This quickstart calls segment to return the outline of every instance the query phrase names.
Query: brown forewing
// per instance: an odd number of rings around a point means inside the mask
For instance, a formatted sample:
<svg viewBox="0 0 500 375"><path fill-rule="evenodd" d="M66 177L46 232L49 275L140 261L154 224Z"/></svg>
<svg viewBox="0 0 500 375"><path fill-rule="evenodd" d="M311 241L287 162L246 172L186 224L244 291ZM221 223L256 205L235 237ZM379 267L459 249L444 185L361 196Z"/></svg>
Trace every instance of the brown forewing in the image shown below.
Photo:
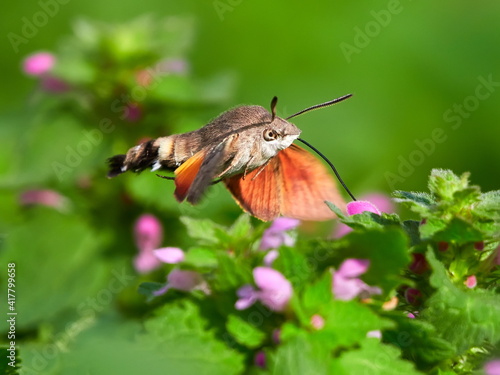
<svg viewBox="0 0 500 375"><path fill-rule="evenodd" d="M331 219L335 216L323 201L328 200L343 208L345 204L337 189L333 179L321 162L308 152L295 144L279 152L259 174L259 169L253 170L244 177L240 174L225 180L226 186L243 209L258 218L265 221L273 220L280 215L297 219L318 221Z"/></svg>

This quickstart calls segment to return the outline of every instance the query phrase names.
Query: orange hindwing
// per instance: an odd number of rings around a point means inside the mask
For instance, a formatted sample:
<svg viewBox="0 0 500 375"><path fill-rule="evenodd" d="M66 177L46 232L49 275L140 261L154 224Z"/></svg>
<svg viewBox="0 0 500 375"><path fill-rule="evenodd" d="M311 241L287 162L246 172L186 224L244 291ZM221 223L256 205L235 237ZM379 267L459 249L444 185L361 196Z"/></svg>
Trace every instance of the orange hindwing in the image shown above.
<svg viewBox="0 0 500 375"><path fill-rule="evenodd" d="M332 219L336 217L323 201L328 200L343 208L345 204L337 189L334 181L325 166L310 153L298 146L292 145L286 149L281 151L275 156L261 172L259 167L244 176L240 174L224 180L225 184L235 199L244 210L264 221L272 220L280 215L303 220L312 220L316 221Z"/></svg>

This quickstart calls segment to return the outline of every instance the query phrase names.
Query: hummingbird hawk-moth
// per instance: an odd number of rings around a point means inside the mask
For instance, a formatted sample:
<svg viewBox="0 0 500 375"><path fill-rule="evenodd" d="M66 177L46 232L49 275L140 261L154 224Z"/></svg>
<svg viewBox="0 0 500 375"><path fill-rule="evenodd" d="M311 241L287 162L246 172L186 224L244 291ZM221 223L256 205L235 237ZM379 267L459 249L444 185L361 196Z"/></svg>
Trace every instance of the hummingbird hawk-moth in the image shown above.
<svg viewBox="0 0 500 375"><path fill-rule="evenodd" d="M192 204L197 204L211 184L222 181L243 210L264 221L272 220L281 215L292 218L319 221L336 217L324 202L330 201L341 207L345 205L333 179L324 165L309 152L293 143L297 139L309 146L328 162L344 187L354 199L333 166L321 153L299 137L302 131L288 120L305 112L334 104L351 96L346 95L337 99L308 108L284 119L276 116L277 97L271 101L271 112L260 106L253 105L236 107L223 113L208 124L197 130L186 133L166 136L144 142L128 150L126 154L113 156L108 161L110 169L107 177L114 177L126 171L140 172L150 167L152 171L162 170L174 172L175 177L159 176L175 181L175 198L180 202L186 200Z"/></svg>

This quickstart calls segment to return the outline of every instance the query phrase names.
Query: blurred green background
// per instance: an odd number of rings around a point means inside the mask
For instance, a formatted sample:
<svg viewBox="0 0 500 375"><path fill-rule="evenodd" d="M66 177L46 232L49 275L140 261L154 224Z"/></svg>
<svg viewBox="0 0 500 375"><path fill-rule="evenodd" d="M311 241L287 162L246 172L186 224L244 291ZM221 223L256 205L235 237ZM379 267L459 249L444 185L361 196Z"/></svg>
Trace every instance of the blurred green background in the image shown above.
<svg viewBox="0 0 500 375"><path fill-rule="evenodd" d="M475 93L479 77L492 76L495 83L500 81L500 51L498 47L500 6L496 1L485 1L479 4L463 1L428 2L424 1L397 1L397 13L391 13L391 19L377 28L373 26L374 13L387 11L392 2L374 1L365 3L320 1L308 4L279 1L221 1L217 11L214 1L199 1L85 2L73 0L61 5L57 14L15 53L6 36L8 32L20 33L23 17L31 18L41 8L36 2L11 3L2 16L3 35L1 67L4 73L1 106L4 113L27 105L27 97L34 84L20 72L20 60L31 51L56 49L63 35L71 33L71 22L80 17L110 22L127 21L141 14L193 16L196 25L195 40L189 55L195 75L202 77L229 70L237 74L236 94L223 106L213 109L206 121L227 107L242 103L267 105L274 94L280 98L279 109L282 114L290 114L305 107L351 92L355 97L334 108L311 114L296 120L305 138L327 153L355 192L377 189L389 190L385 172L398 174L399 156L407 160L411 152L418 149L414 142L429 137L434 128L443 128L447 139L409 175L393 186L398 189L422 190L431 167L451 168L457 172L471 171L474 181L488 190L498 187L494 164L498 160L500 141L498 130L498 86L487 100L481 100L456 132L443 118L445 112ZM375 35L355 44L356 28ZM343 42L358 49L347 58L341 47Z"/></svg>
<svg viewBox="0 0 500 375"><path fill-rule="evenodd" d="M136 252L132 232L133 223L141 213L152 212L162 220L165 233L164 245L190 245L178 220L179 215L205 216L228 225L241 211L221 186L214 187L200 207L192 208L174 202L172 185L147 173L107 180L105 160L114 153L123 152L141 137L154 137L167 134L169 130L188 131L201 126L224 110L241 103L268 106L273 95L279 96L278 115L287 116L304 108L351 92L354 97L336 106L293 119L302 130L302 136L329 157L355 195L376 191L389 192L394 189L423 191L431 168L448 168L460 173L470 170L473 182L486 191L500 188L497 165L500 155L500 47L499 2L441 1L302 2L253 0L187 1L93 1L61 0L44 25L14 49L9 34L23 35L24 20L33 20L48 2L27 1L10 3L0 16L2 32L0 68L3 74L0 102L0 258L3 265L10 261L18 262L19 308L26 316L18 325L21 339L26 342L25 361L32 364L40 350L49 346L71 321L81 329L68 340L71 348L88 351L95 336L117 345L135 329L138 319L151 309L135 291L140 281L164 278L164 272L138 277L130 264ZM209 101L191 104L178 100L172 128L164 125L160 112L148 113L149 126L123 127L104 136L104 141L62 181L55 176L51 162L65 160L68 145L75 145L82 137L81 129L99 126L69 106L63 116L51 114L57 95L43 100L35 79L26 76L21 69L22 60L32 52L67 50L73 23L80 18L107 23L124 23L146 14L160 20L169 16L185 16L193 22L193 37L186 55L194 82L208 82ZM122 270L132 279L97 313L97 324L85 324L80 302L100 292ZM61 214L43 206L27 210L19 205L20 191L48 188L57 190L71 201L69 210ZM71 352L50 359L68 364L79 359ZM103 324L111 334L101 331Z"/></svg>

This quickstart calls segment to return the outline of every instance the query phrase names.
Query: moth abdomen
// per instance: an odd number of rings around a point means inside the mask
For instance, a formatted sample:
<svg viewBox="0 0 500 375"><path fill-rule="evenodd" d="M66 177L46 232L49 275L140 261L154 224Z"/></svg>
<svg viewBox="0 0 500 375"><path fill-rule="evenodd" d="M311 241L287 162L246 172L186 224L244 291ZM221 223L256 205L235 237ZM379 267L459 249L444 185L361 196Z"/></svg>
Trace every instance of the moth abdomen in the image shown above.
<svg viewBox="0 0 500 375"><path fill-rule="evenodd" d="M108 173L108 177L114 177L127 171L140 172L152 166L158 159L158 146L154 145L154 140L149 140L151 141L144 142L128 150L127 155L116 155L108 159L108 164L110 168Z"/></svg>
<svg viewBox="0 0 500 375"><path fill-rule="evenodd" d="M126 158L126 155L122 154L118 155L116 155L108 159L109 171L107 175L108 179L109 178L115 177L123 172L122 167L123 169L124 162Z"/></svg>

